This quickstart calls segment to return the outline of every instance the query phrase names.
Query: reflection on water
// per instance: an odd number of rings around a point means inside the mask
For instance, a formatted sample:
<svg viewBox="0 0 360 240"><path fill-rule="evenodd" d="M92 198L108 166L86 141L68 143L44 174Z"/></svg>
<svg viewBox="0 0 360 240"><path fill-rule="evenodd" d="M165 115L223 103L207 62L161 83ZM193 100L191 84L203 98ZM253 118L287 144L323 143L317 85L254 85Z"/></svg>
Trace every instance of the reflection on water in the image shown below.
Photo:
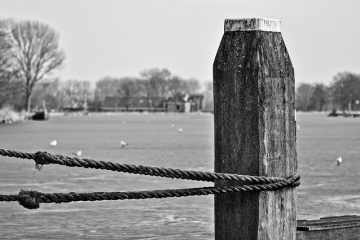
<svg viewBox="0 0 360 240"><path fill-rule="evenodd" d="M82 149L82 157L108 161L209 171L213 171L213 115L140 115L126 114L116 116L58 117L46 122L29 122L17 125L0 126L0 144L2 148L14 149L32 152L40 150L67 155ZM27 210L15 203L0 203L0 238L9 239L97 239L101 238L112 239L207 239L214 238L213 196L182 198L71 203L65 204L41 204L38 210ZM297 150L302 184L298 189L298 218L313 218L332 215L357 214L360 209L360 200L358 179L360 140L360 119L328 118L322 115L297 114L297 123L301 125L301 129L297 134ZM36 170L33 161L0 157L2 164L0 171L0 194L16 194L22 189L29 189L46 192L64 192L123 191L212 186L207 183L159 178L107 171L47 165L40 171ZM339 154L343 157L343 163L340 167L336 166L336 158ZM121 148L119 140L125 140L130 144L125 148ZM49 144L55 138L59 144L52 149ZM177 127L185 129L181 134L177 131ZM172 128L170 124L176 124L176 128Z"/></svg>

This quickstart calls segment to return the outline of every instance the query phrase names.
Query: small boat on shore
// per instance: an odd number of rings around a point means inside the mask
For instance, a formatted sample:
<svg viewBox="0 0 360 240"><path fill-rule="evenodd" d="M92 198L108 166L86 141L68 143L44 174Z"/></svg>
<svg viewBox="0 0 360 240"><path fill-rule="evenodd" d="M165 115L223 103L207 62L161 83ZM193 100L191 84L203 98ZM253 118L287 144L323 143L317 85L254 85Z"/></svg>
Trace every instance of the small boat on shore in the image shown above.
<svg viewBox="0 0 360 240"><path fill-rule="evenodd" d="M30 120L34 120L41 121L48 120L49 118L49 114L46 107L46 103L44 100L43 104L43 108L41 111L40 109L31 114L29 117Z"/></svg>
<svg viewBox="0 0 360 240"><path fill-rule="evenodd" d="M335 110L331 110L333 111L328 114L328 117L336 117L340 116L347 117L360 117L360 112L358 111L344 111L340 113L339 113Z"/></svg>
<svg viewBox="0 0 360 240"><path fill-rule="evenodd" d="M49 116L50 115L46 112L48 111L37 111L39 112L35 112L30 118L32 120L37 120L41 121L48 120Z"/></svg>

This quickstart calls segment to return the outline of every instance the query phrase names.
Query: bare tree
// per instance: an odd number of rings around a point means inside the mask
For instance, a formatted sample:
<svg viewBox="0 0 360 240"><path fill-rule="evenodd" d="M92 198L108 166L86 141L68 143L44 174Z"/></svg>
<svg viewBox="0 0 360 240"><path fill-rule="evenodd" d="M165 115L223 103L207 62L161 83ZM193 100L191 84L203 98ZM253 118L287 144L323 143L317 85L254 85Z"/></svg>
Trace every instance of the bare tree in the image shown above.
<svg viewBox="0 0 360 240"><path fill-rule="evenodd" d="M118 90L120 87L120 82L118 78L108 76L101 79L96 82L95 91L95 100L98 101L104 101L106 97L114 97L118 95Z"/></svg>
<svg viewBox="0 0 360 240"><path fill-rule="evenodd" d="M63 82L61 82L61 85L60 90L63 96L63 101L62 103L63 105L72 106L76 105L80 101L79 97L80 93L80 82L77 80L67 80Z"/></svg>
<svg viewBox="0 0 360 240"><path fill-rule="evenodd" d="M347 110L345 109L351 110L351 106L355 104L360 98L360 75L358 74L347 72L341 72L334 76L333 81L331 85L333 98L334 102L343 110Z"/></svg>
<svg viewBox="0 0 360 240"><path fill-rule="evenodd" d="M8 21L0 20L0 106L6 103L11 105L15 103L14 98L19 98L22 94L21 89L15 89L20 85L16 81L16 70L12 66L13 62L12 53L12 47L10 38Z"/></svg>
<svg viewBox="0 0 360 240"><path fill-rule="evenodd" d="M60 80L57 78L53 79L45 79L35 85L34 90L33 88L32 106L43 106L43 102L45 101L46 102L46 106L48 110L53 109L59 109L61 106L61 102L62 98L60 88Z"/></svg>
<svg viewBox="0 0 360 240"><path fill-rule="evenodd" d="M140 73L141 77L145 80L145 84L147 95L147 97L165 97L165 96L167 92L168 80L170 79L171 75L170 71L166 69L151 68Z"/></svg>
<svg viewBox="0 0 360 240"><path fill-rule="evenodd" d="M328 109L326 109L329 97L329 88L325 86L326 85L320 83L316 83L314 86L314 91L311 98L310 99L310 110L321 111L326 110Z"/></svg>
<svg viewBox="0 0 360 240"><path fill-rule="evenodd" d="M297 87L296 92L296 99L295 106L298 111L309 111L310 109L311 102L310 102L314 92L314 86L310 84L306 83L302 83Z"/></svg>
<svg viewBox="0 0 360 240"><path fill-rule="evenodd" d="M68 80L62 83L61 91L65 97L64 102L64 104L71 105L69 106L75 107L84 106L88 100L91 96L92 95L91 84L89 81L84 81L78 80L72 79L74 80Z"/></svg>
<svg viewBox="0 0 360 240"><path fill-rule="evenodd" d="M7 23L4 21L0 21L0 71L0 80L8 79L9 72L11 72L11 42L9 38L9 33L7 29Z"/></svg>
<svg viewBox="0 0 360 240"><path fill-rule="evenodd" d="M187 89L187 85L185 80L180 77L176 76L174 76L170 78L168 85L168 94L171 98L172 97L179 94L183 94L185 93Z"/></svg>
<svg viewBox="0 0 360 240"><path fill-rule="evenodd" d="M58 34L50 27L48 25L37 22L29 21L22 21L20 22L11 22L10 27L10 32L13 44L13 51L17 68L19 71L19 75L24 84L25 92L25 106L28 112L30 109L31 93L36 83L48 75L62 64L65 58L65 55L63 51L59 49Z"/></svg>
<svg viewBox="0 0 360 240"><path fill-rule="evenodd" d="M126 111L128 111L130 106L131 98L135 97L139 92L139 87L140 87L137 80L133 78L128 77L124 77L124 78L119 79L120 84L119 85L118 91L119 95L123 98L124 104L125 102Z"/></svg>

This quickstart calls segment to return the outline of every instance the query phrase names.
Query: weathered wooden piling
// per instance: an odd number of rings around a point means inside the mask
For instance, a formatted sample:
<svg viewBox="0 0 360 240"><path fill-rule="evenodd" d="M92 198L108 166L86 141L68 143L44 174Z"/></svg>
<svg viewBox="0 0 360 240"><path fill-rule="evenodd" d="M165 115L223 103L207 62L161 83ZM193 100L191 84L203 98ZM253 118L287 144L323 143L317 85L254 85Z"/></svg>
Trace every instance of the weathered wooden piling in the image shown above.
<svg viewBox="0 0 360 240"><path fill-rule="evenodd" d="M295 145L296 139L296 129L294 105L295 97L295 91L294 70L280 31L280 21L276 20L253 18L255 19L231 19L225 20L225 31L213 65L214 91L215 143L215 171L218 172L265 176L288 177L294 175L297 169L297 161ZM245 239L294 240L296 236L296 200L295 189L288 188L277 191L222 194L215 196L215 239ZM227 186L238 184L222 181L216 181L214 186Z"/></svg>

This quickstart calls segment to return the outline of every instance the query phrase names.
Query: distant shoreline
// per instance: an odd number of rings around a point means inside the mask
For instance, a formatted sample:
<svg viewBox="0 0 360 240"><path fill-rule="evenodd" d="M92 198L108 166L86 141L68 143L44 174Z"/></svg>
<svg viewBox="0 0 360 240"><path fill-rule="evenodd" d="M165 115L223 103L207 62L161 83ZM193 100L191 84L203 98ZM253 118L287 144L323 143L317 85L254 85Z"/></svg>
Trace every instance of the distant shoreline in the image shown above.
<svg viewBox="0 0 360 240"><path fill-rule="evenodd" d="M95 115L103 115L110 116L115 115L113 116L126 115L212 115L212 113L210 112L193 112L187 113L169 112L90 112L87 114L92 116ZM50 114L50 117L67 116L87 116L82 112L73 112L69 113L61 112L52 112L48 114Z"/></svg>

